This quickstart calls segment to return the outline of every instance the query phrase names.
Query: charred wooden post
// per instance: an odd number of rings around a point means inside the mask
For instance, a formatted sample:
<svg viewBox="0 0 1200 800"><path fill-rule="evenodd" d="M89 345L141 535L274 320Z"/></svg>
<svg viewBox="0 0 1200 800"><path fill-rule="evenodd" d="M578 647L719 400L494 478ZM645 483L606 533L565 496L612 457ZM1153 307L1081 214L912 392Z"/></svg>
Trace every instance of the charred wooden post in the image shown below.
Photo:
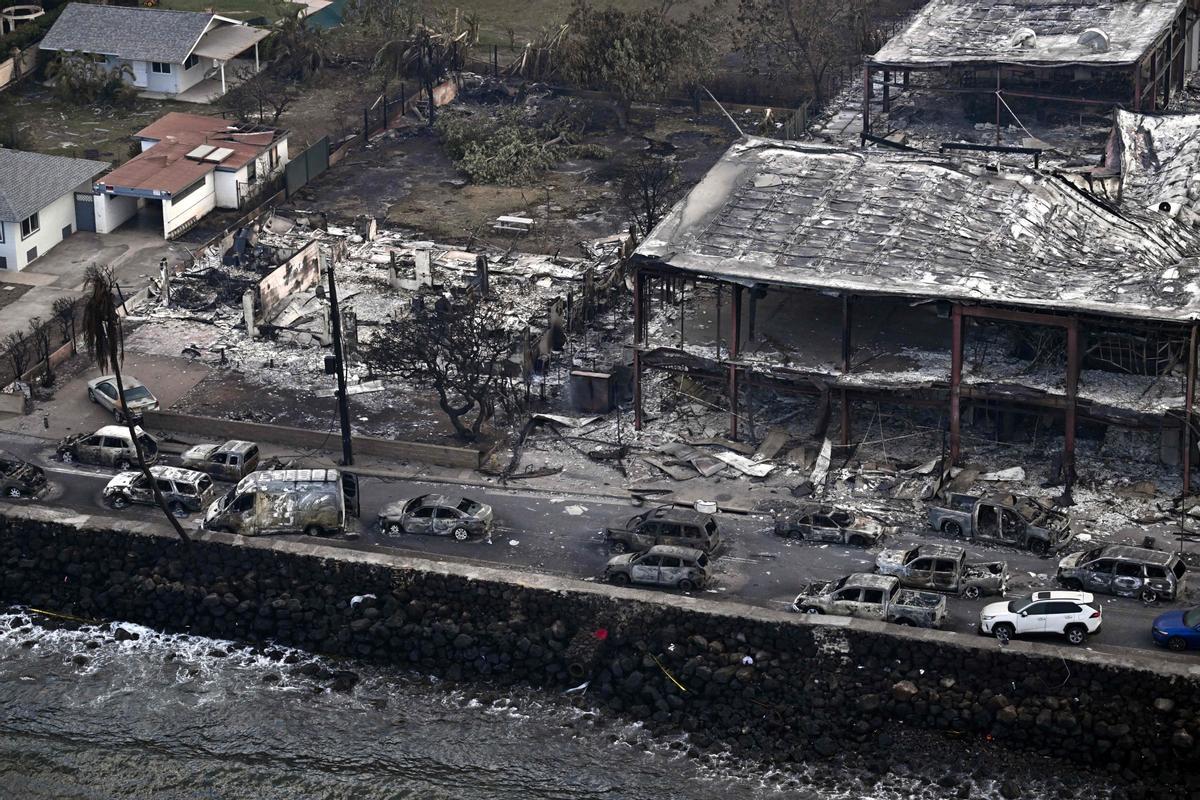
<svg viewBox="0 0 1200 800"><path fill-rule="evenodd" d="M1075 455L1078 381L1081 365L1078 329L1079 329L1078 318L1072 317L1067 324L1067 356L1066 397L1063 466L1063 476L1067 491L1069 492L1075 479Z"/></svg>
<svg viewBox="0 0 1200 800"><path fill-rule="evenodd" d="M634 399L634 416L635 430L641 431L643 422L642 395L642 376L641 349L645 344L647 332L643 301L645 276L641 269L635 267L633 292L634 320L633 379Z"/></svg>
<svg viewBox="0 0 1200 800"><path fill-rule="evenodd" d="M735 362L739 356L740 348L741 306L743 288L739 285L734 285L731 290L730 337L729 391L730 401L730 438L736 442L738 438L738 411L739 379L738 368Z"/></svg>
<svg viewBox="0 0 1200 800"><path fill-rule="evenodd" d="M1188 350L1188 358L1185 397L1185 411L1183 431L1183 447L1182 462L1183 466L1182 487L1182 493L1185 498L1191 493L1191 462L1193 414L1197 364L1197 348L1198 328L1197 323L1192 323L1190 331Z"/></svg>
<svg viewBox="0 0 1200 800"><path fill-rule="evenodd" d="M844 377L849 374L851 366L852 338L852 312L850 295L842 294L842 373ZM851 418L848 391L843 387L840 393L841 433L841 445L846 446L850 445L851 435Z"/></svg>
<svg viewBox="0 0 1200 800"><path fill-rule="evenodd" d="M866 138L872 134L870 111L871 83L871 68L869 64L865 64L863 70L863 98L862 113L863 117L862 134L862 140L865 144Z"/></svg>

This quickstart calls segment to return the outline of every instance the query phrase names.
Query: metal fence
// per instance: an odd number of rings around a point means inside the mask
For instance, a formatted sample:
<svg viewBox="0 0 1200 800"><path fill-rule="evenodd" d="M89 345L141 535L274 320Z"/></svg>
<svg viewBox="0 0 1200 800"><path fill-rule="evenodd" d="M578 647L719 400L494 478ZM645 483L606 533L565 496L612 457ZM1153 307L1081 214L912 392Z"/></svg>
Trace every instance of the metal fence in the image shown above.
<svg viewBox="0 0 1200 800"><path fill-rule="evenodd" d="M292 196L314 178L318 176L328 169L329 165L330 144L329 137L325 136L301 153L292 158L285 167L285 182L286 194L288 198Z"/></svg>

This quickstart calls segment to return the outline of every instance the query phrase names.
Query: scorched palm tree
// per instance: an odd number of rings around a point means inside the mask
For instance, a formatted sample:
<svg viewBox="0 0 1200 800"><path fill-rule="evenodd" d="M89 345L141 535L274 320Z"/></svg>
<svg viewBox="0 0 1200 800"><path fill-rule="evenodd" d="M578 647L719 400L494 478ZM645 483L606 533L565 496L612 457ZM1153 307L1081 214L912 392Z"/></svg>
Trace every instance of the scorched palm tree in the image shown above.
<svg viewBox="0 0 1200 800"><path fill-rule="evenodd" d="M115 282L111 268L93 265L88 268L85 278L85 303L82 322L82 333L85 347L89 355L101 372L112 372L117 388L118 396L123 401L125 395L121 371L123 359L123 328L114 298ZM146 464L135 421L130 413L121 414L126 424L137 455L138 466L156 501L180 538L186 545L190 539L177 518L169 508Z"/></svg>

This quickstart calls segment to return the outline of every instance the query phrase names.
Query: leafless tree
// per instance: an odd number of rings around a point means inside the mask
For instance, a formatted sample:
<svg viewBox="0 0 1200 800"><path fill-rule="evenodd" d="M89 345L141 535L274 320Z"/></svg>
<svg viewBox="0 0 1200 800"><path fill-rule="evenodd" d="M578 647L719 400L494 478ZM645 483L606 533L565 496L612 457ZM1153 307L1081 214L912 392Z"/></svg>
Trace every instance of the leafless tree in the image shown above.
<svg viewBox="0 0 1200 800"><path fill-rule="evenodd" d="M619 199L642 237L646 236L668 212L684 193L684 187L680 181L677 167L673 161L644 153L626 168L619 189Z"/></svg>
<svg viewBox="0 0 1200 800"><path fill-rule="evenodd" d="M117 311L118 304L114 297L116 290L115 279L111 269L93 264L86 270L84 288L86 302L81 326L85 347L97 367L103 372L112 371L120 399L125 397L121 368L123 360L123 329L121 319ZM124 413L123 417L136 453L139 468L157 503L181 540L187 545L190 539L177 518L170 509L146 463L137 426L132 414Z"/></svg>
<svg viewBox="0 0 1200 800"><path fill-rule="evenodd" d="M60 332L65 342L70 342L73 353L77 352L75 342L76 320L76 305L73 299L66 297L60 297L52 303L52 312L54 320L59 326Z"/></svg>
<svg viewBox="0 0 1200 800"><path fill-rule="evenodd" d="M498 399L511 385L505 372L512 341L504 325L503 307L495 300L457 306L440 299L434 308L415 311L408 317L384 324L363 348L364 360L374 373L396 377L435 390L440 407L447 416L459 437L468 442L478 441L482 424L492 415Z"/></svg>
<svg viewBox="0 0 1200 800"><path fill-rule="evenodd" d="M20 380L29 367L29 346L28 335L26 331L19 330L11 333L5 338L3 344L8 359L13 369L12 380Z"/></svg>
<svg viewBox="0 0 1200 800"><path fill-rule="evenodd" d="M46 386L53 382L53 375L50 364L51 334L49 323L44 323L41 317L35 316L29 321L29 339L34 345L36 357L36 363L45 363L45 370L42 380Z"/></svg>
<svg viewBox="0 0 1200 800"><path fill-rule="evenodd" d="M245 68L238 74L242 81L222 97L221 102L223 108L233 114L242 122L256 121L267 124L266 114L270 114L269 124L275 125L287 110L300 97L293 82L279 79L265 72L255 74L252 69Z"/></svg>

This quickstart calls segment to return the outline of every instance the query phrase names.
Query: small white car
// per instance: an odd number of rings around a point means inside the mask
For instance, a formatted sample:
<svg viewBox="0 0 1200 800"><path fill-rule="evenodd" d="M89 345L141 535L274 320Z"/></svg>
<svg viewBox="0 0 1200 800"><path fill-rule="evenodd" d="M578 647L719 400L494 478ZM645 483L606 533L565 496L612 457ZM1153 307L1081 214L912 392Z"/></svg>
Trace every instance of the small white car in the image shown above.
<svg viewBox="0 0 1200 800"><path fill-rule="evenodd" d="M1081 645L1090 634L1099 632L1102 622L1102 608L1088 592L1048 590L1035 592L1031 596L990 604L981 610L979 628L981 634L990 634L999 639L1006 640L1018 635L1037 634L1064 635L1071 644Z"/></svg>
<svg viewBox="0 0 1200 800"><path fill-rule="evenodd" d="M125 421L125 412L131 414L135 420L140 420L145 411L159 410L159 402L146 386L134 377L127 375L123 376L122 384L124 391L124 401L119 400L115 376L107 375L88 381L88 399L113 413L115 421L119 424Z"/></svg>

